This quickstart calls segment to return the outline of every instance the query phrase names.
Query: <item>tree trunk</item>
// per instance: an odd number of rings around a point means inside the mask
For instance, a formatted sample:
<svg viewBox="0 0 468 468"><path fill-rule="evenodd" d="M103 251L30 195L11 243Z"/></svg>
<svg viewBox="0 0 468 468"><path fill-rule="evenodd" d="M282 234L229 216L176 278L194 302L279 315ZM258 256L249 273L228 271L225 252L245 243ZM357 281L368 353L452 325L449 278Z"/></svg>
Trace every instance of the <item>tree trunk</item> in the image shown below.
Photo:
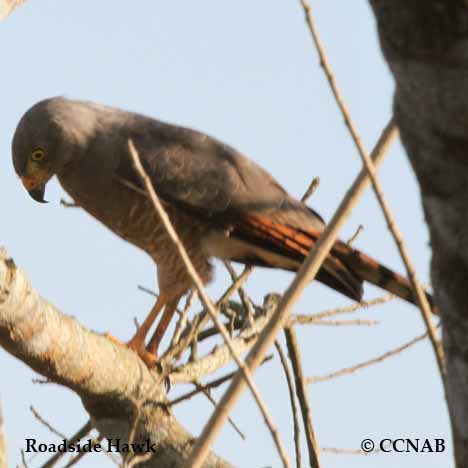
<svg viewBox="0 0 468 468"><path fill-rule="evenodd" d="M382 50L395 80L394 112L403 142L419 182L424 210L429 229L432 248L431 272L436 301L441 311L447 375L447 398L452 425L454 449L457 467L468 467L468 214L468 41L468 3L462 0L369 0L376 17Z"/></svg>

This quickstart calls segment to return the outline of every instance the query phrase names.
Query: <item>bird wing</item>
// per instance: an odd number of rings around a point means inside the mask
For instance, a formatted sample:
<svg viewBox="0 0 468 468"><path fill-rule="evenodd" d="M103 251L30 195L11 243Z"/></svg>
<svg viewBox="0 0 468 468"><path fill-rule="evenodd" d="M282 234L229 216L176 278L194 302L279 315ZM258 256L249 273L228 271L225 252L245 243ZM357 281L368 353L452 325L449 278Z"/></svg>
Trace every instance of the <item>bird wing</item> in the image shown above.
<svg viewBox="0 0 468 468"><path fill-rule="evenodd" d="M135 142L141 160L159 196L166 202L227 233L229 238L239 240L252 247L233 260L265 266L294 269L298 268L324 229L324 221L316 212L289 195L269 173L232 148L206 135L189 129L157 123L152 137L139 138L136 134ZM338 241L325 261L317 277L319 281L355 300L360 300L362 296L362 281L366 280L414 303L414 298L411 285L407 279L393 272L368 256ZM129 160L124 166L126 178L141 186ZM270 261L265 252L276 254L275 262ZM286 259L283 264L278 258Z"/></svg>

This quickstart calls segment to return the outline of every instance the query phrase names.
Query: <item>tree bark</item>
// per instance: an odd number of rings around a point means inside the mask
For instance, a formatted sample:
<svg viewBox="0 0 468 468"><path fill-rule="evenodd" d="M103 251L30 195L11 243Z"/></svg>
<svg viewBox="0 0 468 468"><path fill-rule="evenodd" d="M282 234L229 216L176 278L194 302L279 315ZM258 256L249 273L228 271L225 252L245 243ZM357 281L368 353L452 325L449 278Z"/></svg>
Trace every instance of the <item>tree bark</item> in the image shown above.
<svg viewBox="0 0 468 468"><path fill-rule="evenodd" d="M31 286L25 274L15 266L4 250L0 249L0 345L13 355L50 380L67 386L78 394L91 417L92 425L107 439L119 439L121 447L127 443L154 444L156 452L150 459L137 466L164 468L184 465L193 444L193 438L176 420L166 405L165 381L167 376L164 372L150 371L135 353L122 346L115 345L109 340L84 328L75 319L64 315L39 295ZM225 468L231 465L211 453L204 466Z"/></svg>
<svg viewBox="0 0 468 468"><path fill-rule="evenodd" d="M432 250L431 272L436 301L441 311L443 336L447 372L446 393L452 425L455 459L458 467L468 467L468 215L468 17L468 3L463 0L369 0L376 18L382 50L395 80L394 114L402 139L420 186L423 207L429 228Z"/></svg>

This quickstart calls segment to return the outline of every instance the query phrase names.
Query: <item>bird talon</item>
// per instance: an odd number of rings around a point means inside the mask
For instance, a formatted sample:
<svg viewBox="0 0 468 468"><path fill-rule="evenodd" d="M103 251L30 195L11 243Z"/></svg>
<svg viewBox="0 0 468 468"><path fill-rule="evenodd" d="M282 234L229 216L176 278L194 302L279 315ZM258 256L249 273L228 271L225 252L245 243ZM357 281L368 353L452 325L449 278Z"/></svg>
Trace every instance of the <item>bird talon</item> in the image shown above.
<svg viewBox="0 0 468 468"><path fill-rule="evenodd" d="M149 351L145 348L144 342L138 336L134 336L131 340L126 343L121 341L108 332L101 334L114 344L118 345L118 346L127 348L135 352L145 363L150 370L158 366L158 359L156 354Z"/></svg>
<svg viewBox="0 0 468 468"><path fill-rule="evenodd" d="M158 359L156 354L148 351L145 347L144 341L137 336L136 336L126 343L126 346L137 354L145 363L149 369L156 367L158 363Z"/></svg>

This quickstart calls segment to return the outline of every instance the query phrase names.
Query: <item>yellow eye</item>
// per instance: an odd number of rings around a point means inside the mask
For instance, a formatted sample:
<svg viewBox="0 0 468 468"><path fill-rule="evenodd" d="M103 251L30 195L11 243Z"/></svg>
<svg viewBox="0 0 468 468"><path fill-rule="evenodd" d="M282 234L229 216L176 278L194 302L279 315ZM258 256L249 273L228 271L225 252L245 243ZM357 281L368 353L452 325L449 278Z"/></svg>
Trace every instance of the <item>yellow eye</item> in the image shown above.
<svg viewBox="0 0 468 468"><path fill-rule="evenodd" d="M45 156L45 152L43 149L39 148L32 151L31 155L31 159L34 161L41 161L43 160Z"/></svg>

